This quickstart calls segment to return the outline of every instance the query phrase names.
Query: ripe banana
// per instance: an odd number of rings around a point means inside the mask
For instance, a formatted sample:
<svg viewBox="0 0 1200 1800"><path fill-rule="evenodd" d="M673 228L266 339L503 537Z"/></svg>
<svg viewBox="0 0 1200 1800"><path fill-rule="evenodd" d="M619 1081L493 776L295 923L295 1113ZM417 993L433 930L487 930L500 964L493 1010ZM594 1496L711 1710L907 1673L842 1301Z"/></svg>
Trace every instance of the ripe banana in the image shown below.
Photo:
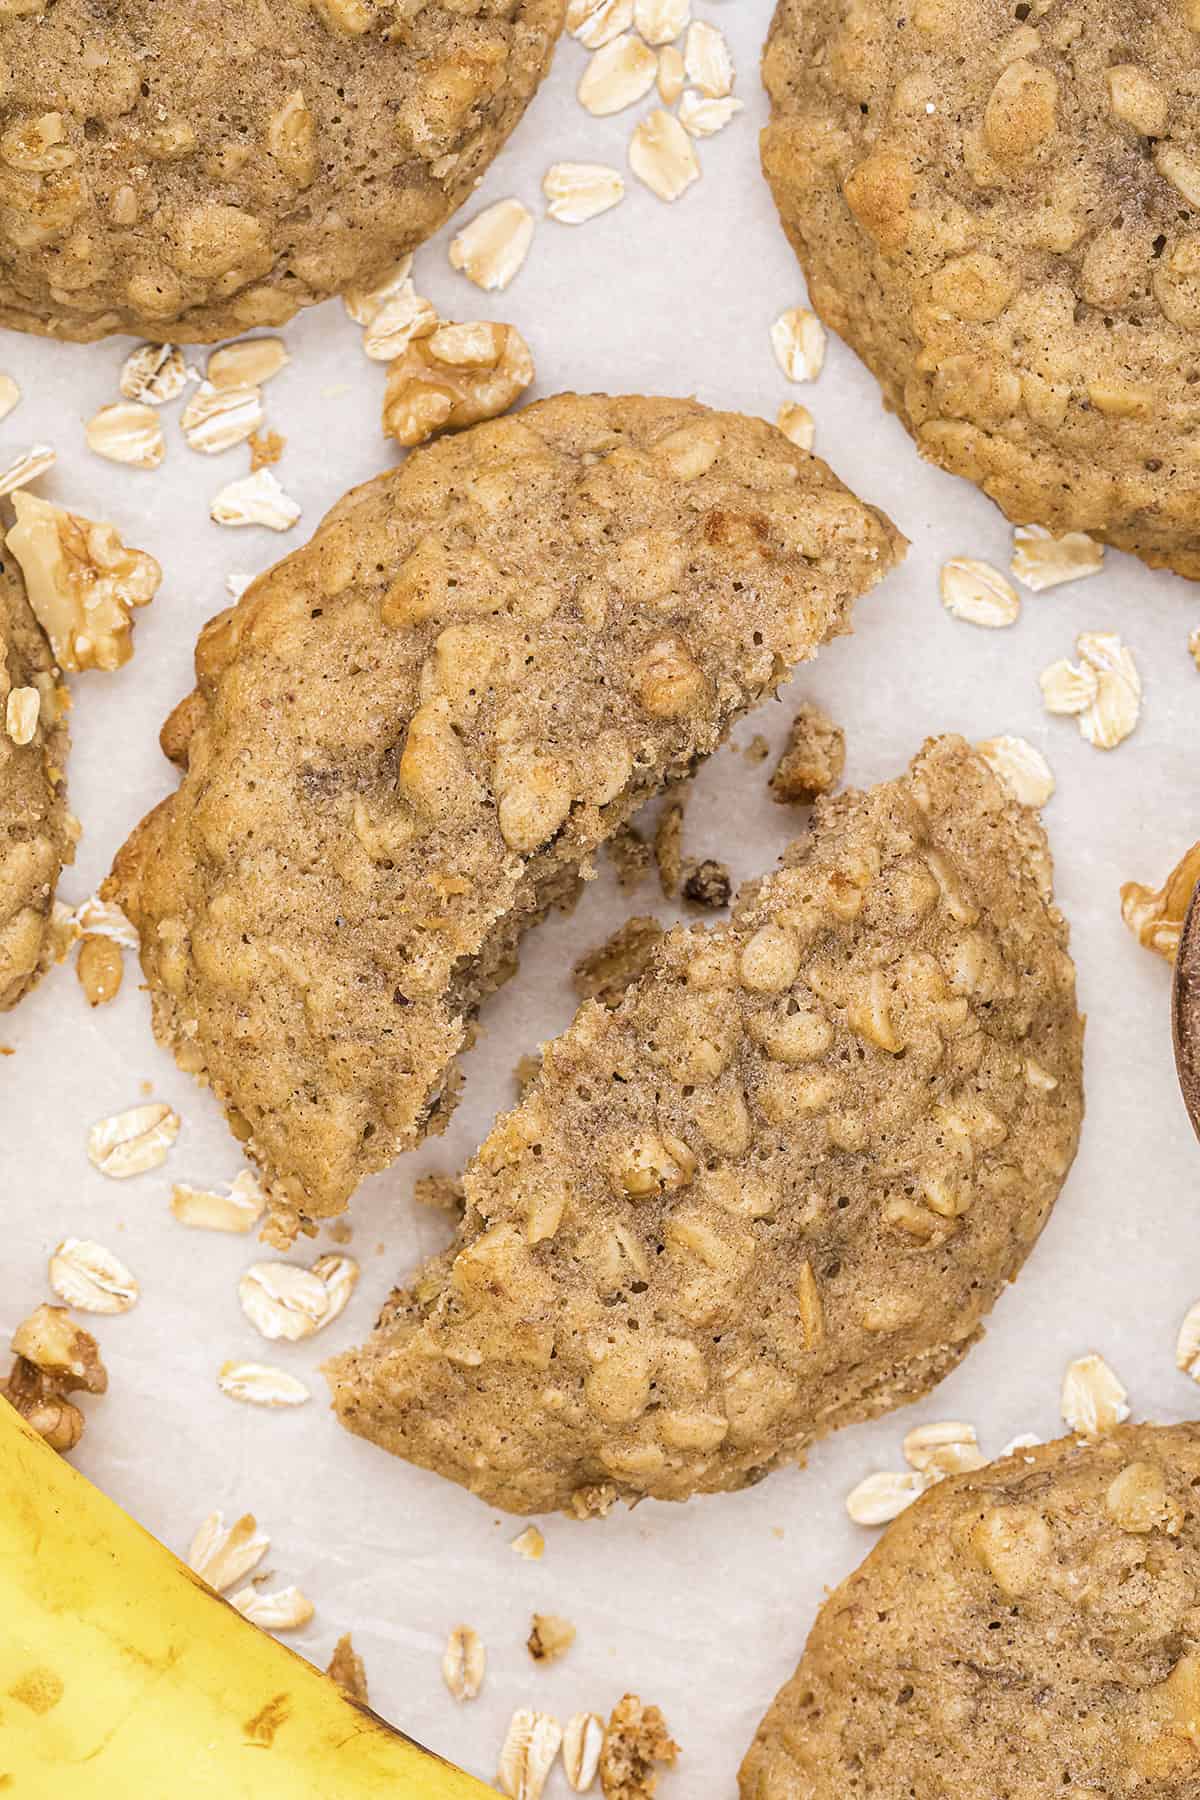
<svg viewBox="0 0 1200 1800"><path fill-rule="evenodd" d="M333 1681L246 1620L47 1446L4 1400L0 1400L0 1793L8 1800L250 1800L476 1800L493 1792L425 1750L343 1694Z"/></svg>

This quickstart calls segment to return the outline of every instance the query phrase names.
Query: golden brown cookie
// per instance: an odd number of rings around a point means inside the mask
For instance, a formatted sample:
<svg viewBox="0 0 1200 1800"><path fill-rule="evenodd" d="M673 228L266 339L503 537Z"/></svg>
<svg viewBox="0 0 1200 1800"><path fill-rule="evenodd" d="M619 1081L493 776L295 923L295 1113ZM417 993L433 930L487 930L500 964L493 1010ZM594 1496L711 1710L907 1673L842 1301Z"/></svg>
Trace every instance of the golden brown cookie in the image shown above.
<svg viewBox="0 0 1200 1800"><path fill-rule="evenodd" d="M1158 1800L1196 1800L1200 1774L1200 1424L1128 1426L1092 1445L1070 1438L1016 1453L979 1471L945 1479L894 1522L862 1566L827 1600L798 1668L768 1712L740 1771L741 1800L993 1800L1085 1800L1138 1794Z"/></svg>
<svg viewBox="0 0 1200 1800"><path fill-rule="evenodd" d="M547 67L561 22L562 0L242 0L54 0L51 5L11 1L0 9L0 324L82 341L121 331L183 342L205 341L288 320L298 309L379 277L392 261L431 235L469 194L523 112Z"/></svg>
<svg viewBox="0 0 1200 1800"><path fill-rule="evenodd" d="M978 483L1014 521L1089 532L1158 565L1200 578L1200 466L1194 452L1200 417L1200 125L1194 100L1200 78L1200 10L1182 0L880 0L779 0L763 66L773 114L763 140L763 165L819 314L866 360L925 457Z"/></svg>
<svg viewBox="0 0 1200 1800"><path fill-rule="evenodd" d="M929 744L902 779L818 803L813 832L793 845L779 871L742 892L731 925L670 932L615 1011L590 1001L554 1043L518 1107L499 1121L464 1175L466 1209L455 1245L387 1303L373 1339L330 1364L336 1408L347 1427L513 1511L604 1511L616 1497L674 1499L746 1486L835 1426L880 1413L923 1394L960 1359L1039 1234L1074 1154L1082 1112L1081 1037L1066 928L1051 899L1049 854L1041 827L960 738Z"/></svg>
<svg viewBox="0 0 1200 1800"><path fill-rule="evenodd" d="M181 787L130 838L106 890L138 924L157 1031L184 1066L211 1083L284 1211L316 1219L341 1210L358 1181L441 1124L454 1099L454 1064L481 998L514 971L520 933L553 904L572 898L589 855L664 781L684 777L738 717L830 636L846 631L849 602L888 571L903 545L890 524L764 421L711 412L689 401L564 396L427 447L339 503L309 545L256 581L239 604L208 624L197 647L198 687L166 724L163 747L187 768Z"/></svg>
<svg viewBox="0 0 1200 1800"><path fill-rule="evenodd" d="M72 861L78 826L67 810L65 773L68 748L65 693L61 690L50 647L28 602L18 566L11 558L0 564L0 1011L12 1007L52 961L51 916L56 884L63 864Z"/></svg>

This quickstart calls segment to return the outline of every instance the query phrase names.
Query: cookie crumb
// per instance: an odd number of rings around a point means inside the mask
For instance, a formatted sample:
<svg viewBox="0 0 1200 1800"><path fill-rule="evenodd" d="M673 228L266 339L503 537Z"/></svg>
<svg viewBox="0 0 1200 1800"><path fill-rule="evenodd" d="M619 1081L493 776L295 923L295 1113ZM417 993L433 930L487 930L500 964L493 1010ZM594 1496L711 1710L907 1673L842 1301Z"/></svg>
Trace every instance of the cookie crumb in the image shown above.
<svg viewBox="0 0 1200 1800"><path fill-rule="evenodd" d="M749 763L758 764L766 760L770 754L770 746L767 738L760 733L756 733L751 739L742 752Z"/></svg>
<svg viewBox="0 0 1200 1800"><path fill-rule="evenodd" d="M349 1697L363 1705L369 1704L368 1687L363 1658L354 1650L350 1633L345 1633L338 1639L327 1668L326 1672Z"/></svg>
<svg viewBox="0 0 1200 1800"><path fill-rule="evenodd" d="M727 907L732 893L732 882L727 865L710 858L700 861L688 874L683 885L683 897L693 904L715 910Z"/></svg>
<svg viewBox="0 0 1200 1800"><path fill-rule="evenodd" d="M519 1058L513 1072L514 1080L518 1093L523 1095L525 1091L538 1074L541 1067L541 1057L525 1053Z"/></svg>
<svg viewBox="0 0 1200 1800"><path fill-rule="evenodd" d="M608 854L616 869L618 882L622 889L628 891L639 884L649 868L652 857L651 848L637 830L630 824L624 824L614 834L607 847Z"/></svg>
<svg viewBox="0 0 1200 1800"><path fill-rule="evenodd" d="M818 796L831 792L841 780L845 763L845 734L818 705L806 702L801 705L792 722L787 743L769 782L772 798L779 804L812 804Z"/></svg>
<svg viewBox="0 0 1200 1800"><path fill-rule="evenodd" d="M660 923L651 916L635 915L627 920L603 943L579 959L573 967L573 984L581 999L595 999L611 1010L619 1004L626 991L643 973L664 933Z"/></svg>
<svg viewBox="0 0 1200 1800"><path fill-rule="evenodd" d="M286 443L284 436L276 431L270 430L265 432L253 431L247 440L250 452L252 473L278 463L282 456Z"/></svg>
<svg viewBox="0 0 1200 1800"><path fill-rule="evenodd" d="M526 1560L540 1561L544 1555L545 1547L544 1536L537 1526L531 1524L526 1527L511 1541L510 1549Z"/></svg>
<svg viewBox="0 0 1200 1800"><path fill-rule="evenodd" d="M413 1189L414 1199L421 1205L453 1215L461 1213L465 1205L465 1196L462 1182L457 1178L441 1172L433 1172L417 1178Z"/></svg>
<svg viewBox="0 0 1200 1800"><path fill-rule="evenodd" d="M557 1615L533 1614L531 1628L527 1641L527 1648L532 1659L536 1662L547 1664L558 1660L570 1650L577 1635L575 1626L569 1620Z"/></svg>
<svg viewBox="0 0 1200 1800"><path fill-rule="evenodd" d="M602 1792L606 1800L648 1800L656 1793L658 1778L654 1771L655 1765L674 1766L681 1751L671 1737L662 1713L656 1706L644 1706L638 1695L626 1694L613 1710L609 1719L599 1766Z"/></svg>
<svg viewBox="0 0 1200 1800"><path fill-rule="evenodd" d="M662 892L666 898L674 898L679 891L684 867L682 849L683 824L686 802L682 796L673 796L665 802L660 813L655 833L653 850Z"/></svg>

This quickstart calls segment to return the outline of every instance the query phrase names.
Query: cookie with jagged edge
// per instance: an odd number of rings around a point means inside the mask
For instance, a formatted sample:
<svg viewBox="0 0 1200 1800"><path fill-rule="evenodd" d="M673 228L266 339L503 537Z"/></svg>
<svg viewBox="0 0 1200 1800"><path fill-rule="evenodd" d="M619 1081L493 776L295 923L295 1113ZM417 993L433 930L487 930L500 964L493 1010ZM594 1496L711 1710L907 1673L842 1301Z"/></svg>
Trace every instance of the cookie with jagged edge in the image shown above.
<svg viewBox="0 0 1200 1800"><path fill-rule="evenodd" d="M300 308L379 279L396 259L432 235L472 191L520 118L546 70L562 20L562 0L179 0L60 0L41 5L10 1L0 9L0 324L62 338L88 341L116 331L191 343L284 323Z"/></svg>
<svg viewBox="0 0 1200 1800"><path fill-rule="evenodd" d="M48 642L30 606L18 565L9 557L0 562L0 1011L13 1007L54 959L52 919L56 885L63 865L72 861L79 827L67 807L66 764L68 751L67 702Z"/></svg>
<svg viewBox="0 0 1200 1800"><path fill-rule="evenodd" d="M1032 0L779 0L763 64L773 112L763 138L763 166L819 314L866 360L924 457L977 483L1017 523L1085 532L1193 578L1200 577L1200 382L1200 114L1200 9L1182 0Z"/></svg>
<svg viewBox="0 0 1200 1800"><path fill-rule="evenodd" d="M616 1499L675 1499L746 1486L838 1425L879 1414L923 1394L958 1362L1037 1238L1074 1156L1082 1113L1081 1039L1065 925L1052 900L1050 859L1043 830L962 739L933 740L900 779L818 803L811 833L792 846L777 872L743 890L729 926L672 930L615 1010L586 1002L565 1034L543 1048L541 1068L516 1109L500 1119L464 1174L465 1212L455 1244L389 1300L371 1340L330 1363L335 1409L348 1428L514 1512L602 1512Z"/></svg>
<svg viewBox="0 0 1200 1800"><path fill-rule="evenodd" d="M553 904L571 899L594 851L663 782L686 776L738 717L847 624L850 602L887 572L904 544L889 523L767 423L678 400L561 396L422 449L339 504L306 547L266 573L200 636L197 688L167 723L163 747L187 768L180 788L133 833L104 891L138 926L157 1032L184 1067L210 1082L273 1192L277 1235L342 1210L358 1181L441 1125L455 1094L454 1064L482 997L514 970L520 933Z"/></svg>
<svg viewBox="0 0 1200 1800"><path fill-rule="evenodd" d="M1015 1452L979 1471L942 1480L890 1526L869 1558L823 1605L796 1673L773 1702L740 1769L741 1800L981 1800L1093 1800L1093 1796L1153 1795L1155 1800L1195 1800L1200 1775L1200 1424L1130 1425L1095 1443L1069 1438Z"/></svg>

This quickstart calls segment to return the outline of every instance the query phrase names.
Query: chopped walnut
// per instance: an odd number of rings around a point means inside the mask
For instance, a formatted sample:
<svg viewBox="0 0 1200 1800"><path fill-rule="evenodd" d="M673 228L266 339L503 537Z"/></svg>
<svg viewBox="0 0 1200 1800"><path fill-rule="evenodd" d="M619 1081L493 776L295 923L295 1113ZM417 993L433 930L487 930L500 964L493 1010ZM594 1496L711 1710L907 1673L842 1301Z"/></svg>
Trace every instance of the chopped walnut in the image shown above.
<svg viewBox="0 0 1200 1800"><path fill-rule="evenodd" d="M683 824L686 802L682 796L673 796L665 802L660 812L654 840L654 855L664 897L672 898L678 893L684 869L682 849Z"/></svg>
<svg viewBox="0 0 1200 1800"><path fill-rule="evenodd" d="M769 783L772 798L780 804L811 804L818 796L832 791L841 779L845 761L845 735L820 708L810 703L803 703L793 720L787 743Z"/></svg>
<svg viewBox="0 0 1200 1800"><path fill-rule="evenodd" d="M616 869L618 883L624 891L638 886L649 868L652 857L651 849L639 832L628 822L617 829L607 847L608 853Z"/></svg>
<svg viewBox="0 0 1200 1800"><path fill-rule="evenodd" d="M732 889L732 882L727 866L720 862L709 858L701 861L691 869L683 883L683 894L685 899L693 904L712 909L720 909L729 905Z"/></svg>
<svg viewBox="0 0 1200 1800"><path fill-rule="evenodd" d="M363 1658L355 1651L350 1634L346 1633L338 1639L327 1668L326 1672L350 1698L363 1705L368 1705L368 1686Z"/></svg>
<svg viewBox="0 0 1200 1800"><path fill-rule="evenodd" d="M656 1706L644 1706L638 1695L626 1694L613 1710L608 1722L600 1763L601 1788L606 1800L648 1800L657 1790L656 1764L673 1767L679 1755L679 1747L672 1739L661 1711Z"/></svg>
<svg viewBox="0 0 1200 1800"><path fill-rule="evenodd" d="M383 432L405 447L420 445L442 430L456 430L497 416L506 410L534 379L534 363L527 344L516 327L489 322L439 324L429 335L415 336L389 368L383 408Z"/></svg>
<svg viewBox="0 0 1200 1800"><path fill-rule="evenodd" d="M162 579L159 564L146 553L126 546L113 526L89 520L51 504L24 490L12 494L17 522L7 534L7 545L22 568L30 602L49 639L57 663L66 671L96 668L112 671L132 656L132 609L151 601Z"/></svg>
<svg viewBox="0 0 1200 1800"><path fill-rule="evenodd" d="M63 1453L75 1447L82 1435L85 1422L83 1412L66 1397L79 1389L96 1395L106 1392L108 1379L95 1338L73 1322L67 1309L42 1304L13 1333L14 1362L6 1380L0 1381L0 1393L52 1448Z"/></svg>
<svg viewBox="0 0 1200 1800"><path fill-rule="evenodd" d="M1177 953L1184 920L1194 890L1200 878L1200 841L1190 847L1168 876L1162 887L1156 890L1135 882L1124 883L1120 891L1122 918L1144 947L1173 962Z"/></svg>
<svg viewBox="0 0 1200 1800"><path fill-rule="evenodd" d="M571 1648L577 1635L575 1626L566 1619L556 1615L533 1614L527 1646L531 1658L536 1662L545 1663L553 1662L564 1656Z"/></svg>
<svg viewBox="0 0 1200 1800"><path fill-rule="evenodd" d="M579 959L573 967L573 985L582 999L595 999L611 1010L618 1005L627 990L644 972L656 947L664 934L662 926L651 916L633 915L603 943Z"/></svg>

